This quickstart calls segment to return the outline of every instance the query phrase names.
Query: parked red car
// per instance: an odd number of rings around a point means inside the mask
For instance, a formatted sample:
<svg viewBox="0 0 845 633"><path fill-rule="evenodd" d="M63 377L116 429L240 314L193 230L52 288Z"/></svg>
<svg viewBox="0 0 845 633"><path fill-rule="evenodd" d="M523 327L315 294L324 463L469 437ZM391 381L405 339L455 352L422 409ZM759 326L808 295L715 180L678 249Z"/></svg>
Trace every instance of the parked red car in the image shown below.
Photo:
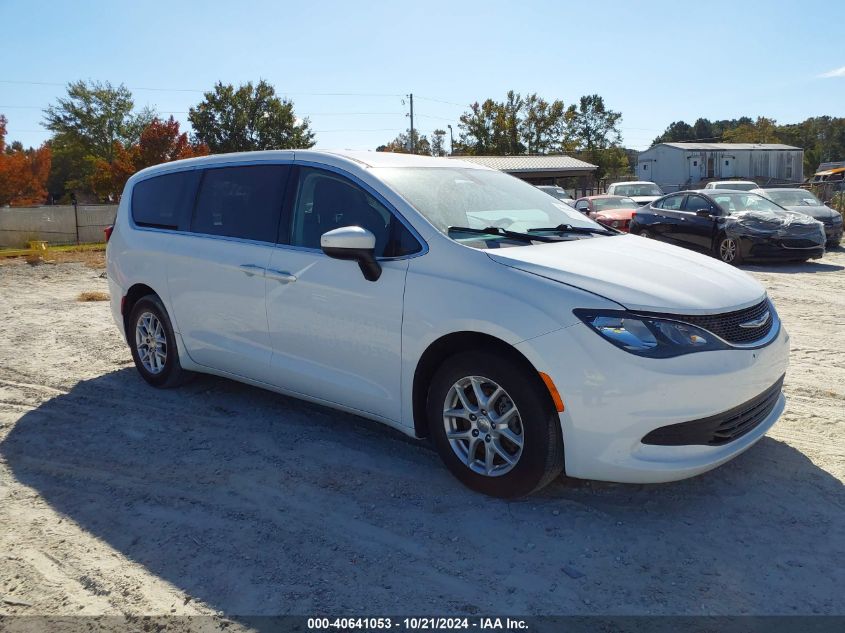
<svg viewBox="0 0 845 633"><path fill-rule="evenodd" d="M575 208L601 224L626 232L629 230L631 218L639 206L632 198L612 195L598 195L579 198L575 203Z"/></svg>

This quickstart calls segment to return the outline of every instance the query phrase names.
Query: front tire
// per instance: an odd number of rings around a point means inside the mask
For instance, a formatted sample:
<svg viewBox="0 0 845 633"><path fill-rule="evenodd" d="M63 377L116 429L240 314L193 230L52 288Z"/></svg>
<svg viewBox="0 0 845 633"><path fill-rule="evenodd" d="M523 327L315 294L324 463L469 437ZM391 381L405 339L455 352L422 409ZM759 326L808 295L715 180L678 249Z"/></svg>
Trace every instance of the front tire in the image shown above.
<svg viewBox="0 0 845 633"><path fill-rule="evenodd" d="M138 300L132 308L127 324L127 338L136 368L146 382L153 386L161 388L171 388L183 384L189 375L181 366L172 326L166 311L159 297L155 295L147 295Z"/></svg>
<svg viewBox="0 0 845 633"><path fill-rule="evenodd" d="M448 359L436 372L430 385L426 407L429 432L442 459L451 472L469 488L488 495L507 498L526 495L545 486L563 471L563 445L559 420L549 395L539 377L524 365L499 354L475 351L458 354Z"/></svg>

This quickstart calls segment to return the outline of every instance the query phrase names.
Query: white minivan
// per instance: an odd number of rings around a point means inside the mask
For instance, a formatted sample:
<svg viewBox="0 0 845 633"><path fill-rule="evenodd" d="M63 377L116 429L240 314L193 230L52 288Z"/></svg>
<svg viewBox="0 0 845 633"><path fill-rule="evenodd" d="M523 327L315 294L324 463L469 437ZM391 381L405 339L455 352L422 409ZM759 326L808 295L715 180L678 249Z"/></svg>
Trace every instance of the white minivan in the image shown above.
<svg viewBox="0 0 845 633"><path fill-rule="evenodd" d="M760 440L785 408L781 388L788 360L788 336L762 286L745 273L705 255L606 228L536 188L504 173L461 161L389 153L296 151L220 155L167 163L138 172L127 183L107 249L108 273L114 318L126 338L141 377L156 387L175 387L190 371L216 374L378 420L415 437L431 437L447 467L469 487L494 496L516 496L533 492L559 475L622 482L663 482L694 476L728 461Z"/></svg>

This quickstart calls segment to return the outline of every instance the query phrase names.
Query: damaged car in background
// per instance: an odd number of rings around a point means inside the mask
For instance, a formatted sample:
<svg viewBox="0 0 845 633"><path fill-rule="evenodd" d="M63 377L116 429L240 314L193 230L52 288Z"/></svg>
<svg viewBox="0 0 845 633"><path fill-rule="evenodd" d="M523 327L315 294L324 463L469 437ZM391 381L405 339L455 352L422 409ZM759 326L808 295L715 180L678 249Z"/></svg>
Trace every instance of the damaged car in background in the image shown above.
<svg viewBox="0 0 845 633"><path fill-rule="evenodd" d="M629 227L631 233L711 253L726 263L738 264L747 259L804 261L823 256L827 239L824 225L808 215L791 211L756 193L728 190L694 190L675 193L663 197L636 212Z"/></svg>
<svg viewBox="0 0 845 633"><path fill-rule="evenodd" d="M810 216L824 224L828 248L833 248L840 245L843 235L843 217L839 212L826 205L811 192L800 188L766 188L752 191L768 198L777 204L789 210Z"/></svg>

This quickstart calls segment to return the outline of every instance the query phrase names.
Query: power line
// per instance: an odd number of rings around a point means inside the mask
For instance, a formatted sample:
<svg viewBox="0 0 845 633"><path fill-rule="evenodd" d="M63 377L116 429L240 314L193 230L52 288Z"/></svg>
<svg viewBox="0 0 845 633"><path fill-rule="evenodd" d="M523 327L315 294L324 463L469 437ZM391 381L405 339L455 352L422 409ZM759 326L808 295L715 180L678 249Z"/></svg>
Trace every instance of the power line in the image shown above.
<svg viewBox="0 0 845 633"><path fill-rule="evenodd" d="M462 104L445 100L417 95L417 98L429 101L451 105L463 108L467 108L469 106L466 104Z"/></svg>
<svg viewBox="0 0 845 633"><path fill-rule="evenodd" d="M277 89L277 92L285 96L289 95L302 96L349 96L372 97L403 97L404 95L396 93L377 93L355 92L311 92L287 91ZM127 90L140 91L177 92L206 93L210 90L204 89L161 87L135 87L127 86ZM31 85L66 87L68 83L13 80L0 79L0 83L6 84Z"/></svg>

